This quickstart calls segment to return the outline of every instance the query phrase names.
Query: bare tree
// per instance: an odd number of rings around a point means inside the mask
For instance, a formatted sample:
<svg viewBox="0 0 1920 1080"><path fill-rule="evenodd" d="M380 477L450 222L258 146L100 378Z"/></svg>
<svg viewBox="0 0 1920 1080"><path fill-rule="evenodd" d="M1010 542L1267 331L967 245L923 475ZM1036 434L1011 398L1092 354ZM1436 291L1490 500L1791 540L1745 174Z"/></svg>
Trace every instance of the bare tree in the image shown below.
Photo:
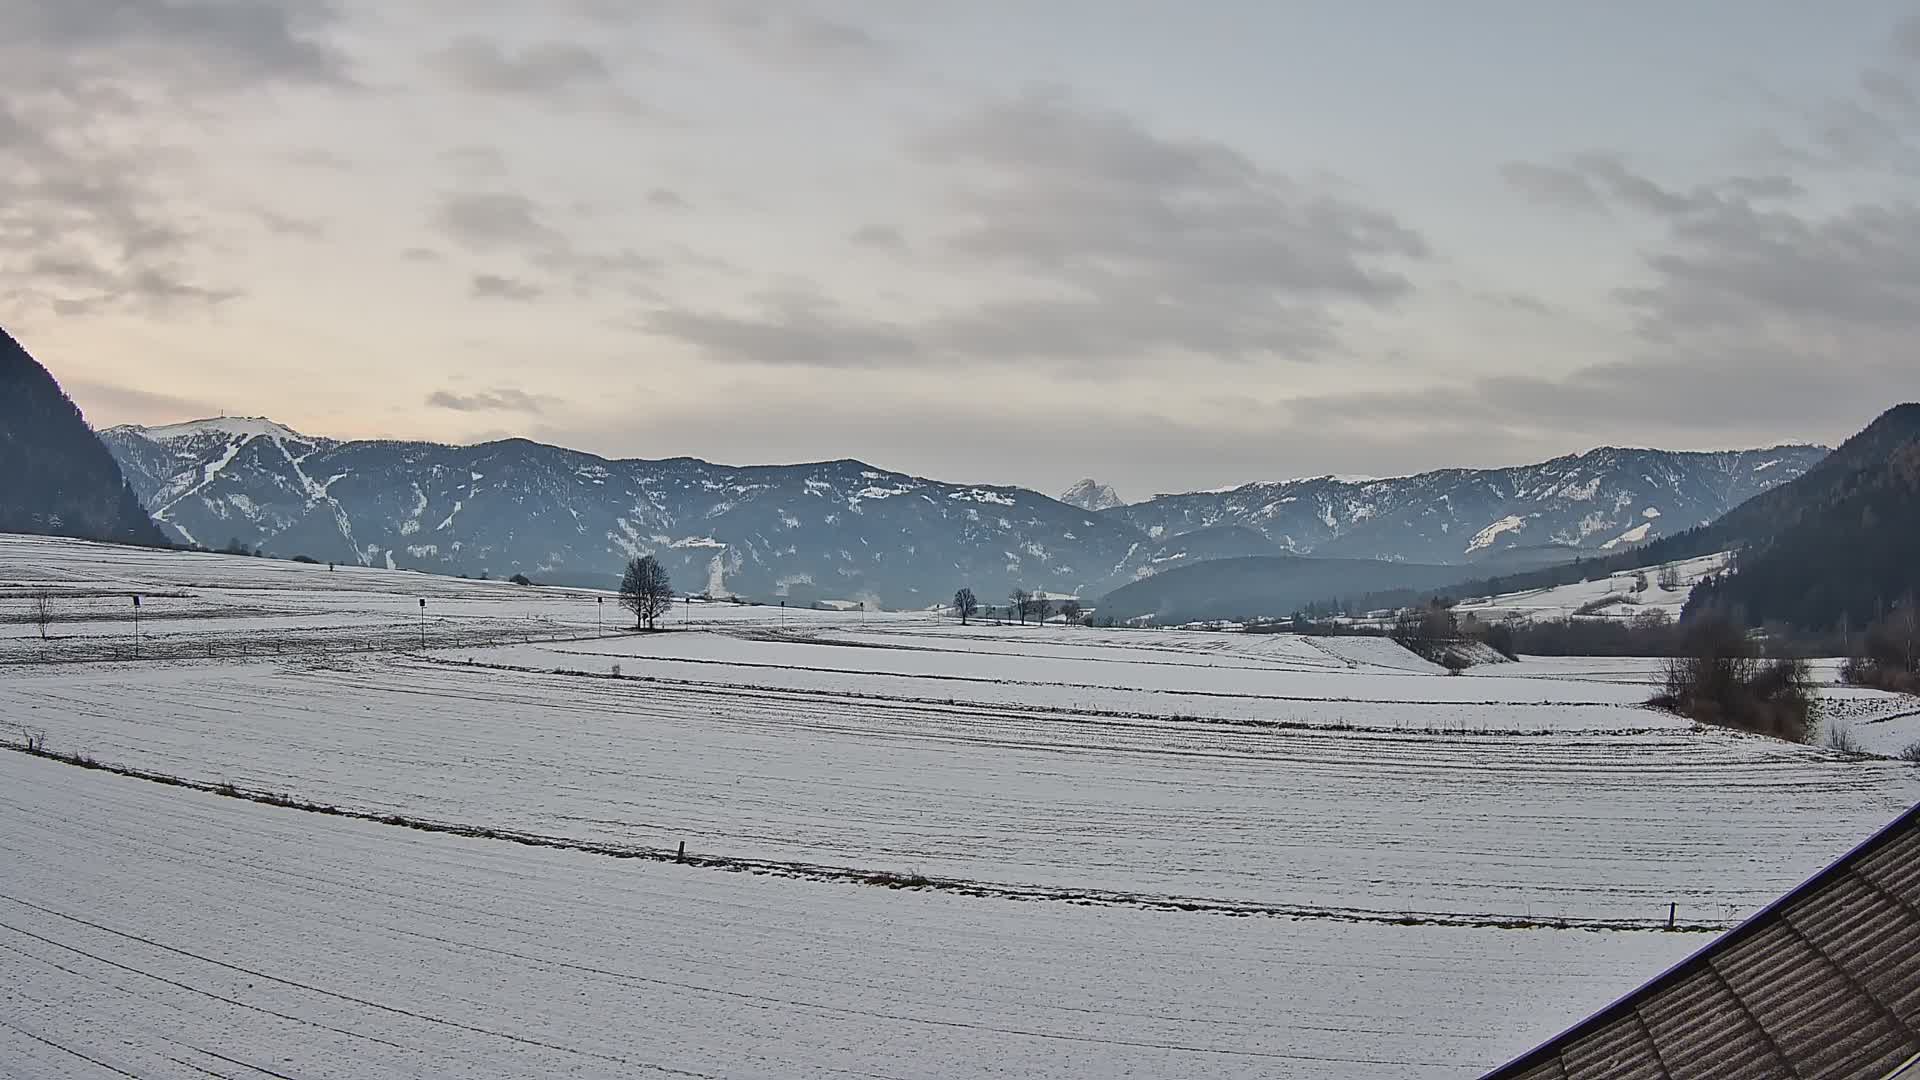
<svg viewBox="0 0 1920 1080"><path fill-rule="evenodd" d="M52 594L43 590L32 595L30 614L43 641L48 640L49 627L53 620Z"/></svg>
<svg viewBox="0 0 1920 1080"><path fill-rule="evenodd" d="M1052 612L1053 608L1052 602L1043 594L1031 594L1029 601L1033 610L1037 623L1044 625Z"/></svg>
<svg viewBox="0 0 1920 1080"><path fill-rule="evenodd" d="M976 597L970 588L964 587L956 592L953 599L953 605L963 624L967 626L968 620L979 612L979 605Z"/></svg>
<svg viewBox="0 0 1920 1080"><path fill-rule="evenodd" d="M633 612L637 620L636 628L655 629L656 620L670 610L674 595L669 575L653 555L629 560L620 588L620 602L622 607Z"/></svg>
<svg viewBox="0 0 1920 1080"><path fill-rule="evenodd" d="M1010 610L1016 611L1021 624L1024 625L1031 609L1032 597L1025 589L1016 587L1009 594Z"/></svg>
<svg viewBox="0 0 1920 1080"><path fill-rule="evenodd" d="M1076 623L1081 619L1083 609L1077 599L1069 599L1062 602L1059 607L1059 612L1068 624Z"/></svg>
<svg viewBox="0 0 1920 1080"><path fill-rule="evenodd" d="M1657 580L1657 584L1662 591L1671 592L1680 588L1681 580L1678 568L1668 565L1660 570Z"/></svg>

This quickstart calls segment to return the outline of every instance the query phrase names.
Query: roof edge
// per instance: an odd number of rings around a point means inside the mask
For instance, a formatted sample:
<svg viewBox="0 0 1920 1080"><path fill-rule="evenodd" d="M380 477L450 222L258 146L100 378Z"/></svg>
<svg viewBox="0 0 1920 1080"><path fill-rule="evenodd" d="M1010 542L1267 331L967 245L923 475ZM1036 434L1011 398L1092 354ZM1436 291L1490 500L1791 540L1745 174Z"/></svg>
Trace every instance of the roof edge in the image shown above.
<svg viewBox="0 0 1920 1080"><path fill-rule="evenodd" d="M1909 826L1920 826L1920 803L1916 804L1828 865L1727 932L1643 984L1522 1055L1482 1075L1481 1080L1508 1080L1551 1059L1568 1043L1591 1030L1604 1026L1631 1008L1635 1002L1662 989L1687 974L1707 958L1732 947L1757 932L1784 908L1812 893L1891 840ZM1902 1069L1911 1074L1913 1061Z"/></svg>

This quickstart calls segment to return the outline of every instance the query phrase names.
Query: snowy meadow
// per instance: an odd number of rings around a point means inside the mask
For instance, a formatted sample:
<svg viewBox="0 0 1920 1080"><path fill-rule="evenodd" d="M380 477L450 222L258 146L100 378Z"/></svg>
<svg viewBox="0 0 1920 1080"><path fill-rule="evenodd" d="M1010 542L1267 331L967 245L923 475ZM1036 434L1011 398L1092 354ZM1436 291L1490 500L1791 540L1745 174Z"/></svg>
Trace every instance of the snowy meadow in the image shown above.
<svg viewBox="0 0 1920 1080"><path fill-rule="evenodd" d="M865 1076L1469 1077L1486 1070L1642 983L1816 870L1920 798L1920 766L1700 728L1644 707L1658 664L1631 660L1531 660L1452 677L1384 640L957 623L944 616L683 602L660 634L633 634L611 596L397 572L0 536L0 739L41 753L0 753L0 1060L34 1077ZM1913 699L1833 687L1828 705L1870 752L1920 739Z"/></svg>

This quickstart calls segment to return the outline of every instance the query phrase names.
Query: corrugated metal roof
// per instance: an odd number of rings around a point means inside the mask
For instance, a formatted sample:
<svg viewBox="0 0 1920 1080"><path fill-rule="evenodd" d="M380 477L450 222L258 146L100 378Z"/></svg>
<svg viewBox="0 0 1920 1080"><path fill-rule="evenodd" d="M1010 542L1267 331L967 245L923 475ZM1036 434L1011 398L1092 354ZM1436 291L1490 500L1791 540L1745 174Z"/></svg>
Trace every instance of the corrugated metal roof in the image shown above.
<svg viewBox="0 0 1920 1080"><path fill-rule="evenodd" d="M1883 1080L1908 1073L1920 1048L1920 806L1915 807L1838 862L1650 983L1525 1056L1486 1075L1485 1080L1759 1080L1786 1077L1838 1080Z"/></svg>

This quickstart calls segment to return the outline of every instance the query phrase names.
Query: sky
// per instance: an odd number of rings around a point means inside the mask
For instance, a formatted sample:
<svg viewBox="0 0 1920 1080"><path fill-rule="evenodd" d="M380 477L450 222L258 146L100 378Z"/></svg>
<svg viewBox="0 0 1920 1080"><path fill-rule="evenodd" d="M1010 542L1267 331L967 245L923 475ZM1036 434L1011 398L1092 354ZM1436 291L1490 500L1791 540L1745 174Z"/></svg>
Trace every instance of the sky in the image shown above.
<svg viewBox="0 0 1920 1080"><path fill-rule="evenodd" d="M11 0L0 6L0 322L57 375L96 426L263 414L309 434L467 441L522 436L618 457L694 456L737 465L853 457L921 476L1058 491L1085 475L1131 498L1267 479L1517 464L1610 444L1701 450L1841 439L1920 386L1920 9L1910 1L1540 4L1536 0L885 2L796 0Z"/></svg>

